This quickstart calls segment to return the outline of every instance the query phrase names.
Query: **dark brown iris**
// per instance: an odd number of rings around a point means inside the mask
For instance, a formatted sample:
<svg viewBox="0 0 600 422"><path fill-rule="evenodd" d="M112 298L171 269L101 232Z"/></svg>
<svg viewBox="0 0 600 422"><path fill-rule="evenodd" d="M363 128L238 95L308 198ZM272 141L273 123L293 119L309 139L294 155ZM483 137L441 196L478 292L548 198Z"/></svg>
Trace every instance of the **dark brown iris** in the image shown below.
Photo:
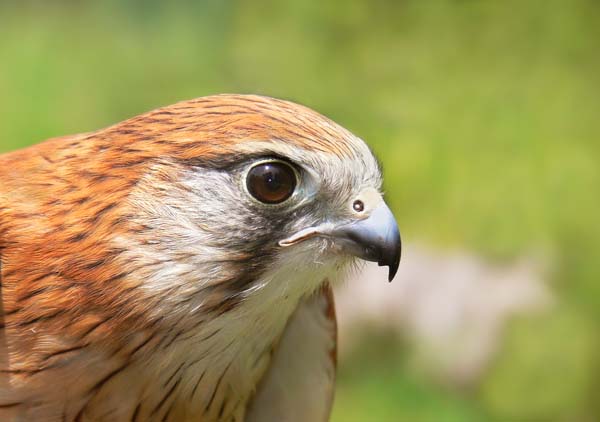
<svg viewBox="0 0 600 422"><path fill-rule="evenodd" d="M361 200L356 200L353 204L353 209L357 212L363 212L365 208L364 202Z"/></svg>
<svg viewBox="0 0 600 422"><path fill-rule="evenodd" d="M289 198L293 193L296 187L296 176L294 171L291 166L282 162L275 161L258 164L249 171L246 182L248 190L252 196L261 202L268 204L277 204L282 202Z"/></svg>

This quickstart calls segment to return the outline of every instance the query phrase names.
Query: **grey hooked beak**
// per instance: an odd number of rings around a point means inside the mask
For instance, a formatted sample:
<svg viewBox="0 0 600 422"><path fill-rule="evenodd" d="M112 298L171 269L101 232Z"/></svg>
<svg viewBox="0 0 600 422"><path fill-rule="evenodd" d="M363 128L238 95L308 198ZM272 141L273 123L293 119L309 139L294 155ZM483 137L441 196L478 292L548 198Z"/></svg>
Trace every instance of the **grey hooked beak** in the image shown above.
<svg viewBox="0 0 600 422"><path fill-rule="evenodd" d="M368 218L345 225L332 230L331 235L334 236L346 251L362 259L369 261L377 262L379 266L389 266L389 281L391 282L395 275L398 269L401 255L401 240L398 226L392 213L385 203L382 202L371 214Z"/></svg>
<svg viewBox="0 0 600 422"><path fill-rule="evenodd" d="M381 266L389 266L389 281L391 282L398 270L401 253L401 240L399 230L392 212L385 203L381 202L371 213L368 218L340 226L332 226L328 224L303 230L291 237L278 243L282 246L291 246L313 237L320 236L332 238L336 244L345 252L365 260L376 262Z"/></svg>

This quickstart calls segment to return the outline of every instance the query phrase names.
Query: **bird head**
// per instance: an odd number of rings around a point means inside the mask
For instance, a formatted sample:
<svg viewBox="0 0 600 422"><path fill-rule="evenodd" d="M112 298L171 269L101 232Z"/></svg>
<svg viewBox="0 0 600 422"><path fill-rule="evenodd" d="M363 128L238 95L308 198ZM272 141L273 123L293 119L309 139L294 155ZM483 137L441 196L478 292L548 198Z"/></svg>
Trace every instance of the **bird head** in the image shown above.
<svg viewBox="0 0 600 422"><path fill-rule="evenodd" d="M53 383L39 381L38 374L68 384L70 391L84 390L85 404L77 419L91 406L90 394L102 404L102 414L106 414L107 381L128 390L113 397L135 396L136 386L154 398L144 384L153 385L162 398L155 412L171 393L193 397L199 384L215 386L214 390L199 388L199 406L203 408L202 393L209 405L200 411L187 402L181 411L208 412L221 384L234 394L241 413L269 365L277 372L277 357L272 354L281 341L280 354L293 344L295 353L299 342L314 343L305 359L320 371L317 390L329 397L335 356L335 325L329 288L309 298L317 289L342 277L353 264L367 259L389 267L389 280L395 276L400 258L400 236L393 216L383 199L381 170L373 154L362 140L323 116L297 104L258 96L221 95L183 102L146 113L97 132L54 139L27 149L0 156L0 249L3 255L2 282L3 335L10 340L11 371L37 381L22 385L27 397L39 386ZM161 391L179 374L166 396ZM134 372L120 372L133 365L140 365ZM115 381L118 375L128 378L122 385ZM94 373L103 378L88 383ZM100 375L103 368L110 369L109 375Z"/></svg>
<svg viewBox="0 0 600 422"><path fill-rule="evenodd" d="M96 161L111 164L104 172L122 172L142 168L126 198L127 205L119 215L126 215L131 230L116 239L148 290L166 292L172 297L195 304L195 308L213 309L223 312L269 285L278 284L277 296L309 294L326 279L333 280L358 260L374 261L389 268L389 281L395 276L400 258L400 236L393 216L383 199L381 191L382 176L378 161L364 142L327 118L303 106L280 100L257 96L219 95L176 104L129 120L96 134Z"/></svg>
<svg viewBox="0 0 600 422"><path fill-rule="evenodd" d="M43 257L43 263L34 268L51 268L54 275L81 282L68 285L83 289L80 294L53 298L53 305L78 301L77 310L92 307L120 314L140 314L133 307L155 310L158 319L165 314L163 303L184 314L217 312L221 314L253 299L258 302L276 304L283 298L297 300L318 288L326 280L333 282L355 263L366 260L389 266L389 280L394 277L400 260L400 238L397 225L381 194L382 175L377 161L365 142L325 117L309 109L290 102L260 96L218 95L184 102L161 108L93 133L58 139L6 157L7 183L29 180L27 187L19 188L30 207L34 198L45 211L44 218L30 220L24 241L38 235L32 255ZM31 280L43 276L31 270ZM141 301L139 291L147 293Z"/></svg>

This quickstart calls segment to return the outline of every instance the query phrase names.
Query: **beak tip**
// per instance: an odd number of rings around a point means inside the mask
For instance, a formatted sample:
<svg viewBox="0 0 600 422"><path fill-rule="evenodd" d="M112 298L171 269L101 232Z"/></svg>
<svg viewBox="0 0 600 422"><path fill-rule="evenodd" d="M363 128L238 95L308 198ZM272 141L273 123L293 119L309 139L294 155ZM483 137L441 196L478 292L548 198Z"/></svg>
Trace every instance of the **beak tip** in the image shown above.
<svg viewBox="0 0 600 422"><path fill-rule="evenodd" d="M398 271L398 267L400 266L400 250L398 249L396 256L391 260L384 260L379 262L379 266L381 267L385 265L387 265L388 266L390 270L388 276L388 281L391 283L395 276Z"/></svg>
<svg viewBox="0 0 600 422"><path fill-rule="evenodd" d="M389 271L388 282L390 283L392 282L394 277L395 277L396 271L394 270L390 267Z"/></svg>
<svg viewBox="0 0 600 422"><path fill-rule="evenodd" d="M399 262L400 258L398 255L398 257L393 263L379 264L382 265L387 265L389 268L388 282L392 282L397 273L399 266Z"/></svg>
<svg viewBox="0 0 600 422"><path fill-rule="evenodd" d="M388 266L389 269L388 280L391 283L397 273L399 267L400 261L400 253L398 250L398 253L391 259L383 259L379 261L378 260L378 265L381 266Z"/></svg>

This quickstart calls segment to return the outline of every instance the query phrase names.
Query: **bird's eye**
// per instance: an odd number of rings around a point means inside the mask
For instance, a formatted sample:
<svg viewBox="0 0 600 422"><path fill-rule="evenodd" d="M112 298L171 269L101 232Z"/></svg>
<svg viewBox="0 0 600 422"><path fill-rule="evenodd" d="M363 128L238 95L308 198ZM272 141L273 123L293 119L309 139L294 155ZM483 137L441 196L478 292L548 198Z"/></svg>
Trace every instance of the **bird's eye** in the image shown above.
<svg viewBox="0 0 600 422"><path fill-rule="evenodd" d="M251 168L248 173L246 182L248 191L254 198L263 203L270 204L278 204L283 202L289 198L293 193L297 184L297 178L294 169L287 163L279 161L272 161L268 162L263 162Z"/></svg>

